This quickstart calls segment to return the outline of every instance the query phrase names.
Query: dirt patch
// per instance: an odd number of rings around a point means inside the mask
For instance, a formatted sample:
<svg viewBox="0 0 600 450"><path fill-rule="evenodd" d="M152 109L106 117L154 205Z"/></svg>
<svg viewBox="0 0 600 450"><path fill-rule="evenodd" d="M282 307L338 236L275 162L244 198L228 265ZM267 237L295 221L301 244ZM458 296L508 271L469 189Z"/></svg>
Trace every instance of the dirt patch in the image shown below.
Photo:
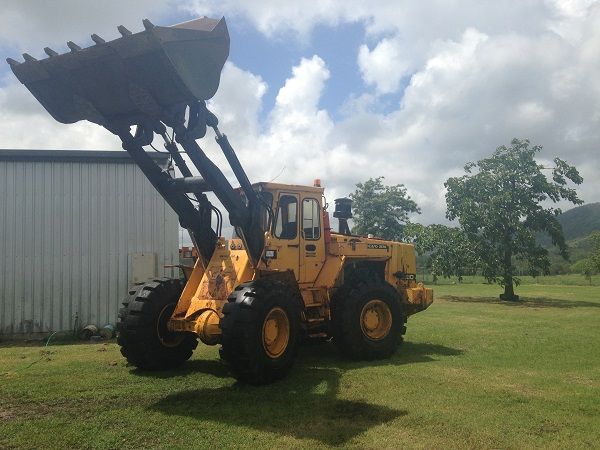
<svg viewBox="0 0 600 450"><path fill-rule="evenodd" d="M595 387L600 385L600 383L599 382L585 376L577 374L569 374L569 380L574 383L590 387Z"/></svg>
<svg viewBox="0 0 600 450"><path fill-rule="evenodd" d="M71 409L72 405L68 400L57 400L59 401L47 402L23 402L18 405L4 406L0 407L0 421L5 421L19 419L35 418L47 416Z"/></svg>
<svg viewBox="0 0 600 450"><path fill-rule="evenodd" d="M534 398L554 398L554 394L550 395L546 392L529 385L520 384L514 383L499 383L495 385L498 389L511 394L515 394L529 399Z"/></svg>
<svg viewBox="0 0 600 450"><path fill-rule="evenodd" d="M0 408L0 422L2 422L10 420L17 417L17 408Z"/></svg>

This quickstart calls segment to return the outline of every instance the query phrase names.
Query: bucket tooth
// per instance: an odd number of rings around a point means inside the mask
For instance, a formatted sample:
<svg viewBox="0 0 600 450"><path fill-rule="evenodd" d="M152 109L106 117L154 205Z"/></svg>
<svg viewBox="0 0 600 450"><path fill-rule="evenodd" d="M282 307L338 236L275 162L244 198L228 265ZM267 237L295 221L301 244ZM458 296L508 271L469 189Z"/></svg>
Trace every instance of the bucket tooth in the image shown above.
<svg viewBox="0 0 600 450"><path fill-rule="evenodd" d="M45 46L44 51L49 57L53 57L58 56L58 53L50 48Z"/></svg>
<svg viewBox="0 0 600 450"><path fill-rule="evenodd" d="M67 45L70 49L72 52L76 52L82 49L81 48L81 47L74 43L75 42L69 41L68 40Z"/></svg>
<svg viewBox="0 0 600 450"><path fill-rule="evenodd" d="M25 61L30 62L34 62L38 60L32 56L31 55L27 53L23 53L23 55L22 55L25 60Z"/></svg>
<svg viewBox="0 0 600 450"><path fill-rule="evenodd" d="M96 34L92 34L91 37L91 38L97 45L104 44L106 41L102 38Z"/></svg>
<svg viewBox="0 0 600 450"><path fill-rule="evenodd" d="M142 21L143 25L146 30L150 30L150 29L154 28L154 23L153 25L149 19L143 19Z"/></svg>
<svg viewBox="0 0 600 450"><path fill-rule="evenodd" d="M124 37L131 35L132 35L132 32L122 25L119 25L117 28L121 35Z"/></svg>
<svg viewBox="0 0 600 450"><path fill-rule="evenodd" d="M12 58L8 57L10 58L6 58L7 63L12 67L21 64L21 63L17 61Z"/></svg>

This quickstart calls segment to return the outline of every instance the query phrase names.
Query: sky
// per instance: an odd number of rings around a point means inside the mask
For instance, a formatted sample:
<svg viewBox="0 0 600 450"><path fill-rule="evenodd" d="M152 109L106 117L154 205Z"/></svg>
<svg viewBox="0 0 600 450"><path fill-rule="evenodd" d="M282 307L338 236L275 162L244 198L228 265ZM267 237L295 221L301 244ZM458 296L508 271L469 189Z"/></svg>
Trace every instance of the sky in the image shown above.
<svg viewBox="0 0 600 450"><path fill-rule="evenodd" d="M142 18L149 18L155 25L170 25L201 16L225 17L231 38L231 54L222 73L219 90L208 105L219 117L221 131L227 134L251 180L310 185L316 177L322 180L329 201L353 192L357 183L382 175L386 184L404 184L423 212L412 220L423 223L445 223L444 180L463 174L465 163L489 156L499 145L508 145L513 138L527 138L544 147L539 159L548 165L556 155L577 166L585 181L577 190L585 202L600 201L600 177L600 3L590 0L453 0L291 1L195 0L183 1L153 0L105 1L63 0L44 2L29 0L4 0L0 24L0 54L20 60L23 51L42 59L46 45L60 52L67 51L66 41L71 40L82 46L92 45L91 32L108 40L119 37L116 27L122 24L135 33L142 30ZM0 148L69 149L121 149L118 139L100 127L86 122L68 125L56 123L9 71L8 64L0 67ZM200 143L218 163L224 163L212 138ZM224 173L233 181L230 170Z"/></svg>

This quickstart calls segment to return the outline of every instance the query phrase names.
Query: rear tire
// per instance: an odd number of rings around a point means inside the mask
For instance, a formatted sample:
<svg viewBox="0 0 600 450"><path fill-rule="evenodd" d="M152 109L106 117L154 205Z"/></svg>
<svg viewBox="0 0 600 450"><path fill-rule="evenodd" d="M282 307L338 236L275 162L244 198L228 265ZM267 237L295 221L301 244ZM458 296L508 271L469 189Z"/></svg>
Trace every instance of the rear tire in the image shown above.
<svg viewBox="0 0 600 450"><path fill-rule="evenodd" d="M292 368L298 347L300 322L300 309L299 304L285 283L271 280L258 280L238 285L228 299L228 303L224 305L221 323L222 334L220 356L236 379L249 384L267 384L283 378Z"/></svg>
<svg viewBox="0 0 600 450"><path fill-rule="evenodd" d="M197 339L194 334L182 332L172 332L167 329L167 324L181 294L183 287L180 280L161 278L140 286L130 292L130 296L124 303L119 313L117 326L118 334L117 342L121 347L121 353L129 363L141 369L150 370L162 370L175 368L189 359L197 345Z"/></svg>
<svg viewBox="0 0 600 450"><path fill-rule="evenodd" d="M394 288L385 282L360 282L353 285L340 288L333 297L331 308L331 320L333 341L342 354L353 359L362 360L369 360L387 358L394 354L403 341L403 336L406 331L406 317L402 311L398 294Z"/></svg>

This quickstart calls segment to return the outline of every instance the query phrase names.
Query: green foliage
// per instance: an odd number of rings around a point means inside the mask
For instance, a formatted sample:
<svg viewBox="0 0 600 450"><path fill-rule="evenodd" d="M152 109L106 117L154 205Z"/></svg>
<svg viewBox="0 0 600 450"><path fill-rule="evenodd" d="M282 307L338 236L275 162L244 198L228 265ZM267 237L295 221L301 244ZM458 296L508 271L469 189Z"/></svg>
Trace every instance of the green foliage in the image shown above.
<svg viewBox="0 0 600 450"><path fill-rule="evenodd" d="M390 186L383 185L382 181L384 177L371 178L365 182L356 184L356 191L350 195L353 201L354 226L351 232L362 235L371 233L378 237L391 240L400 240L403 234L404 225L407 221L409 213L420 213L420 209L407 193L406 188L401 184Z"/></svg>
<svg viewBox="0 0 600 450"><path fill-rule="evenodd" d="M592 267L590 258L583 258L571 264L570 268L570 272L572 273L576 273L585 274L585 272L589 270L588 269Z"/></svg>
<svg viewBox="0 0 600 450"><path fill-rule="evenodd" d="M489 281L498 283L505 288L504 298L511 300L515 298L513 285L517 284L515 261L525 262L530 275L548 274L550 266L548 251L536 242L536 233L547 232L563 258L568 256L567 248L560 224L556 217L562 212L559 208L541 206L548 203L565 200L575 204L582 204L574 189L568 186L569 182L580 184L583 180L576 168L555 157L550 180L543 171L547 169L535 161L535 156L542 150L542 146L531 146L528 140L513 139L510 147L501 146L488 158L465 165L466 175L449 178L446 183L447 217L451 220L458 219L460 224L480 259L483 274Z"/></svg>
<svg viewBox="0 0 600 450"><path fill-rule="evenodd" d="M437 224L426 226L420 224L408 223L405 228L404 233L406 239L414 243L417 251L420 255L427 255L427 265L435 279L440 276L447 278L456 276L461 282L466 270L473 269L478 265L478 258L476 252L464 233L461 229Z"/></svg>
<svg viewBox="0 0 600 450"><path fill-rule="evenodd" d="M571 266L571 271L582 274L591 284L592 282L592 275L595 275L600 272L600 232L596 231L588 236L588 240L591 242L590 254L589 258L581 259Z"/></svg>
<svg viewBox="0 0 600 450"><path fill-rule="evenodd" d="M591 258L583 258L571 265L570 270L573 273L579 273L584 276L586 280L587 280L591 283L592 279L592 275L597 274L598 270L594 266L594 264Z"/></svg>
<svg viewBox="0 0 600 450"><path fill-rule="evenodd" d="M568 240L565 238L569 251L569 263L571 265L579 260L589 257L591 250L591 240L589 236ZM541 242L539 243L548 250L551 262L554 265L565 262L564 258L560 254L556 247L549 247ZM571 267L568 271L572 272Z"/></svg>
<svg viewBox="0 0 600 450"><path fill-rule="evenodd" d="M590 258L589 257L591 269L596 272L600 272L600 232L595 232L591 234L590 238L592 242L592 250Z"/></svg>

